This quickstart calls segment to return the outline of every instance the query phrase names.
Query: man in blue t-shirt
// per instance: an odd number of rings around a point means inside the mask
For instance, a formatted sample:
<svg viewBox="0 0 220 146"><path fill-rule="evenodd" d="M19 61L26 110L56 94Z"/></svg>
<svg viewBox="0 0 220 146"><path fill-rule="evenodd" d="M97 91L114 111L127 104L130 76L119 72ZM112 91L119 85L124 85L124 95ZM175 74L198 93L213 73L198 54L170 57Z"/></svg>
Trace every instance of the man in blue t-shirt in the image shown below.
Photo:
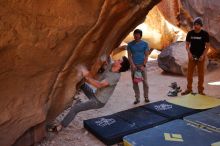
<svg viewBox="0 0 220 146"><path fill-rule="evenodd" d="M128 57L130 62L131 68L131 75L133 82L133 87L135 94L135 98L134 104L136 104L140 102L140 92L139 87L137 82L134 82L134 77L135 71L140 70L143 77L143 86L145 102L149 102L148 95L148 90L147 75L146 62L147 64L149 51L148 43L142 40L141 41L142 36L142 32L140 29L136 29L133 34L134 38L134 40L128 43L127 49L128 51Z"/></svg>

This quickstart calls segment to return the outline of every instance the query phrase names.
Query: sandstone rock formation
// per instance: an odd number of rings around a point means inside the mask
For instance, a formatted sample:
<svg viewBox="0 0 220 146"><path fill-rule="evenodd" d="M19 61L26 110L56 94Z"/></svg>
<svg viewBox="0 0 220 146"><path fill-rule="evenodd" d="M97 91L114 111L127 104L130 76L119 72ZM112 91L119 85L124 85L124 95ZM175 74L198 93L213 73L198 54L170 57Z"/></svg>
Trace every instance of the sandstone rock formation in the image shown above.
<svg viewBox="0 0 220 146"><path fill-rule="evenodd" d="M72 1L60 0L46 0L28 1L30 0L13 1L1 0L0 7L0 56L1 60L0 67L1 68L0 75L1 82L0 83L0 145L7 146L14 144L20 136L20 140L14 145L22 145L22 139L28 139L29 143L23 145L28 145L39 140L43 135L36 136L34 131L42 131L40 129L44 128L44 123L49 121L56 117L65 107L71 101L76 89L76 84L82 79L81 74L77 67L79 65L84 65L95 72L98 66L97 63L101 55L106 54L110 54L112 50L118 46L128 33L144 20L147 14L152 7L157 4L160 0L86 0L76 0Z"/></svg>
<svg viewBox="0 0 220 146"><path fill-rule="evenodd" d="M191 1L185 0L181 0L183 7L188 11L190 15L194 18L198 16L202 17L204 21L204 28L209 32L210 36L210 42L213 48L217 49L217 51L220 55L220 31L219 27L220 17L220 3L214 0L208 0L210 1L204 0L199 0L201 1L193 0L189 0Z"/></svg>
<svg viewBox="0 0 220 146"><path fill-rule="evenodd" d="M207 56L212 57L216 57L220 52L219 30L218 26L220 9L219 4L216 4L216 1L207 1L203 0L198 2L199 1L175 0L163 0L155 7L150 11L144 23L137 27L143 30L143 39L150 43L149 44L151 48L155 48L161 50L167 47L172 43L177 41L185 41L185 36L187 31L189 31L192 27L193 18L199 16L203 17L204 21L204 28L209 32L210 36L210 40L211 46ZM162 63L173 67L168 69L164 67L162 68L168 71L179 74L186 74L187 69L187 65L181 65L176 62L172 62L167 57L166 62ZM132 31L125 40L125 42L129 42L129 41L133 40L133 36ZM168 23L168 22L180 28L176 28ZM217 12L215 13L209 13L210 10ZM171 58L173 57L172 54L169 54ZM187 59L187 55L185 55L185 59ZM165 51L164 53L169 53Z"/></svg>
<svg viewBox="0 0 220 146"><path fill-rule="evenodd" d="M185 48L185 42L177 42L172 44L163 50L158 57L158 63L159 67L163 69L163 70L167 72L176 74L183 75L185 74L185 72L187 65L188 60L187 53L187 52Z"/></svg>
<svg viewBox="0 0 220 146"><path fill-rule="evenodd" d="M203 18L204 22L204 29L205 29L209 32L210 36L210 42L212 47L211 52L215 53L220 54L220 31L219 27L220 17L220 3L214 0L199 0L201 1L195 0L164 0L156 7L158 7L161 13L165 18L168 21L174 25L175 25L186 31L187 31L192 28L192 24L193 18L197 17L199 16Z"/></svg>
<svg viewBox="0 0 220 146"><path fill-rule="evenodd" d="M187 32L188 31L192 28L193 17L194 18L199 16L203 18L204 22L204 29L208 31L210 35L210 42L211 46L209 52L208 51L209 57L219 57L220 51L220 37L219 33L220 29L218 27L220 12L220 4L213 0L209 1L201 0L202 1L190 0L191 1L185 0L163 0L160 4L156 5L165 19L174 25L179 27ZM171 53L176 52L178 54L178 51L183 50L179 53L184 52L185 52L184 47L185 46L178 43L172 45L163 51L162 52L159 58L159 64L162 69L169 72L186 75L187 69L187 64L183 62L185 62L188 56L184 53L185 59L182 56L181 59L177 56L179 55L174 55ZM181 60L183 61L182 63L178 63L177 60ZM177 49L178 47L178 50L174 50L175 48Z"/></svg>
<svg viewBox="0 0 220 146"><path fill-rule="evenodd" d="M166 72L175 74L182 75L186 76L187 75L188 65L188 56L187 52L185 48L185 42L178 42L174 43L162 50L159 56L158 57L158 63L159 67L165 71ZM205 70L207 70L209 64L208 60L206 57ZM196 68L194 74L197 75L197 70Z"/></svg>
<svg viewBox="0 0 220 146"><path fill-rule="evenodd" d="M151 10L147 16L145 22L140 25L136 28L143 30L143 34L142 39L148 42L150 47L158 50L162 50L164 48L168 46L172 43L177 41L184 41L186 36L185 32L175 26L173 26L176 25L176 23L173 25L168 22L165 18L167 18L162 13L164 12L160 10L166 9L168 8L161 8L161 3L163 7L163 1L160 3ZM127 43L132 40L133 40L133 32L131 32L126 38L124 41ZM174 16L173 13L170 15Z"/></svg>

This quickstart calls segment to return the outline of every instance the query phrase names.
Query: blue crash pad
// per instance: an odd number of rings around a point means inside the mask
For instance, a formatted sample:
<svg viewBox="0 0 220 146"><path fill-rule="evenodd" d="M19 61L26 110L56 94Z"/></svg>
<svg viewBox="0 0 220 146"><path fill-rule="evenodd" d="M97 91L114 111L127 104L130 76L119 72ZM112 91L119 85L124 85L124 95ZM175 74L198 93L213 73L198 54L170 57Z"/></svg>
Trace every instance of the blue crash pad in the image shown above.
<svg viewBox="0 0 220 146"><path fill-rule="evenodd" d="M185 117L184 120L193 124L200 127L204 128L208 130L214 131L220 133L220 106L216 107L212 109L199 113L189 116Z"/></svg>
<svg viewBox="0 0 220 146"><path fill-rule="evenodd" d="M186 123L185 121L181 120L175 120L170 122L169 122L140 132L126 136L123 138L124 144L124 146L211 146L211 144L220 141L220 134L205 131L198 128L196 128Z"/></svg>
<svg viewBox="0 0 220 146"><path fill-rule="evenodd" d="M147 109L140 107L136 107L138 108L135 108L124 111L117 113L117 116L131 124L135 125L139 128L136 130L141 130L149 128L162 124L169 121L168 120L168 119L164 117L149 111Z"/></svg>
<svg viewBox="0 0 220 146"><path fill-rule="evenodd" d="M174 119L178 119L182 118L181 119L185 116L187 116L201 111L201 110L189 108L174 104L168 102L164 100L165 101L160 101L147 104L142 107L145 108L148 110L158 114L166 117L173 120Z"/></svg>
<svg viewBox="0 0 220 146"><path fill-rule="evenodd" d="M84 127L93 134L104 143L107 145L110 145L115 144L122 141L122 138L127 135L130 134L137 132L146 128L150 128L150 127L159 125L160 124L168 121L168 119L150 112L143 108L139 107L135 108L124 111L107 116L97 118L86 120L84 122Z"/></svg>
<svg viewBox="0 0 220 146"><path fill-rule="evenodd" d="M84 127L93 134L104 143L108 145L110 145L118 142L122 140L120 139L129 132L127 131L135 131L135 130L137 127L125 121L114 114L112 115L106 116L93 119L85 120L84 123Z"/></svg>

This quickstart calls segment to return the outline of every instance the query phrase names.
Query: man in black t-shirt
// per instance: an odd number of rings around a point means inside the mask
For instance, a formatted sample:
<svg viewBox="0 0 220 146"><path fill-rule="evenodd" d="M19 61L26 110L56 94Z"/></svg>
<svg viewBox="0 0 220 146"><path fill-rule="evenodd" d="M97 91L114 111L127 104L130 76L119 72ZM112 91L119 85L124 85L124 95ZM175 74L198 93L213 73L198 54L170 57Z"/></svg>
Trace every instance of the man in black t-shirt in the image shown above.
<svg viewBox="0 0 220 146"><path fill-rule="evenodd" d="M186 89L183 93L182 91L182 95L184 95L188 94L192 92L193 72L194 72L196 65L198 69L198 93L204 95L205 95L203 91L204 91L204 85L203 87L204 79L204 68L205 60L209 46L209 35L206 31L202 29L203 23L202 19L199 17L197 17L194 21L193 26L194 24L194 29L188 32L186 39L186 49L188 53L189 62L188 63L187 83L187 91Z"/></svg>

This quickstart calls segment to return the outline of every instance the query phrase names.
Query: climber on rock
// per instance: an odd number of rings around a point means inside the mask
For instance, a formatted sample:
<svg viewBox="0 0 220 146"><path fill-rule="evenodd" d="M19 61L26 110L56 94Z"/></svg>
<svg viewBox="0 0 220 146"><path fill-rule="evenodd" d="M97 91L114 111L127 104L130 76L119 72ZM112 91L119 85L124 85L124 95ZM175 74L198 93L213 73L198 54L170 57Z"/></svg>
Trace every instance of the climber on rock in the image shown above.
<svg viewBox="0 0 220 146"><path fill-rule="evenodd" d="M88 98L89 100L85 102L81 102L77 103L73 106L71 108L69 112L64 118L61 122L61 123L54 127L54 131L60 131L64 126L64 128L68 126L69 124L75 117L79 112L88 110L101 108L105 105L112 94L120 78L120 73L123 72L127 71L130 67L129 61L125 56L120 60L114 61L111 65L110 69L105 70L101 75L99 80L97 80L91 77L89 72L86 68L82 68L81 70L86 82L82 84L80 88ZM94 93L92 88L89 86L91 85L97 88L96 92Z"/></svg>

